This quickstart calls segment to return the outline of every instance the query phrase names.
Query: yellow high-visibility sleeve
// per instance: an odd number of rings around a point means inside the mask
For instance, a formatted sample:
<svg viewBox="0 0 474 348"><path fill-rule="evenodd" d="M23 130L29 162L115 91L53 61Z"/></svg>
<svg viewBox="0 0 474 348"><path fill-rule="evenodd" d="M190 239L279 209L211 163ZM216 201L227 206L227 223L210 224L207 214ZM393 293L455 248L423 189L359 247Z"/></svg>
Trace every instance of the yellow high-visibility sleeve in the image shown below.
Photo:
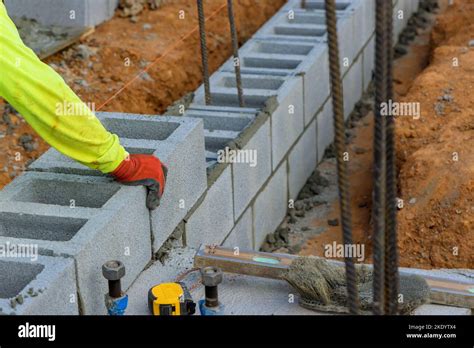
<svg viewBox="0 0 474 348"><path fill-rule="evenodd" d="M107 173L113 172L128 155L120 143L118 136L110 133L106 130L91 110L67 85L61 77L50 67L39 59L33 51L24 45L14 24L8 15L5 6L0 1L0 95L13 106L45 141L65 155L91 168Z"/></svg>

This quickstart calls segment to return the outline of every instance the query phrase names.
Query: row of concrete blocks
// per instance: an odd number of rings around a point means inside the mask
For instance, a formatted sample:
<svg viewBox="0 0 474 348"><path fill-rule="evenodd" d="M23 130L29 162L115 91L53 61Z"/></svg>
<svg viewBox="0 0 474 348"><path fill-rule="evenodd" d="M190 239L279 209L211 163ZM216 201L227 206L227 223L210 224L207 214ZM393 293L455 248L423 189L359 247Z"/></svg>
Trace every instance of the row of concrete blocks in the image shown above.
<svg viewBox="0 0 474 348"><path fill-rule="evenodd" d="M125 289L131 284L150 261L153 251L158 250L207 188L204 146L203 121L197 118L169 117L102 113L97 115L108 130L120 136L122 143L130 153L146 153L155 155L168 165L170 174L162 203L157 210L150 213L145 205L146 190L142 187L131 187L119 185L110 178L73 161L53 149L49 150L29 167L29 171L20 176L0 192L0 246L37 246L40 254L47 256L59 256L74 260L78 292L76 306L85 314L105 314L103 296L108 289L101 273L101 266L106 260L119 259L125 263L127 270L123 285ZM24 306L16 306L20 314L22 309L29 311ZM57 302L61 309L64 302Z"/></svg>
<svg viewBox="0 0 474 348"><path fill-rule="evenodd" d="M303 95L305 74L301 71L289 75L271 74L256 75L245 72L244 82L249 108L243 109L232 107L236 99L228 89L234 88L231 74L223 72L213 77L213 84L219 85L223 92L214 96L218 106L199 105L199 90L195 103L187 112L187 117L157 117L103 114L98 115L107 129L120 136L125 147L132 153L154 153L170 166L170 176L166 193L160 208L150 216L144 205L145 190L141 188L123 187L54 151L50 150L30 167L31 171L18 178L0 194L0 245L37 245L42 255L61 256L53 259L41 255L40 264L62 263L75 273L68 276L76 281L64 285L54 305L35 312L44 314L67 313L99 314L105 313L102 298L107 289L99 266L108 259L122 259L128 266L123 288L128 287L148 263L152 252L158 249L182 220L186 221L186 242L190 245L225 241L226 245L257 248L266 234L273 231L285 215L288 198L294 198L322 156L322 151L332 140L330 100L326 99L317 116L308 119ZM356 92L346 109L350 110L360 96L364 71L370 64L363 64L363 55L374 56L367 44L345 75L344 82L346 89ZM18 270L23 266L21 261L9 262L2 264L9 280L5 291L0 290L0 299L38 287L28 283ZM218 164L214 154L227 144L236 149L258 151L258 166L250 167L248 163ZM309 54L321 50L322 44L315 43L301 63L301 67L324 66L327 55ZM40 305L37 296L16 307L15 313L33 313ZM31 264L29 274L38 279L49 273ZM204 157L208 160L211 180L208 189ZM51 282L48 294L58 291ZM261 92L249 95L249 88ZM221 167L217 175L212 167ZM327 75L324 69L319 78ZM256 112L264 106L265 112Z"/></svg>
<svg viewBox="0 0 474 348"><path fill-rule="evenodd" d="M15 17L24 17L36 20L42 24L47 25L54 25L72 27L85 27L98 25L112 17L118 4L119 0L25 0L5 0L5 4L10 16Z"/></svg>
<svg viewBox="0 0 474 348"><path fill-rule="evenodd" d="M322 159L325 149L333 140L332 104L329 89L329 74L323 1L308 1L306 11L299 8L301 1L292 0L266 24L240 49L240 58L245 106L268 110L269 117L256 116L260 121L250 126L252 138L235 146L229 138L230 148L246 151L255 151L258 155L258 166L252 169L248 163L232 163L219 169L220 177L213 179L204 199L187 217L185 226L186 244L195 247L204 242L244 248L258 249L265 237L276 229L286 214L289 200L295 199L318 162ZM375 1L366 0L338 1L338 27L341 45L341 64L344 75L343 80L345 100L345 118L347 118L371 81L374 64ZM211 95L214 108L235 108L238 104L234 72L234 60L230 58L211 78ZM394 15L403 9L403 16L394 18L395 32L399 34L410 16L417 8L417 1L400 0L394 3ZM205 114L204 89L202 85L197 92L189 113L196 115L196 108L201 108L200 113ZM276 99L269 103L271 96Z"/></svg>

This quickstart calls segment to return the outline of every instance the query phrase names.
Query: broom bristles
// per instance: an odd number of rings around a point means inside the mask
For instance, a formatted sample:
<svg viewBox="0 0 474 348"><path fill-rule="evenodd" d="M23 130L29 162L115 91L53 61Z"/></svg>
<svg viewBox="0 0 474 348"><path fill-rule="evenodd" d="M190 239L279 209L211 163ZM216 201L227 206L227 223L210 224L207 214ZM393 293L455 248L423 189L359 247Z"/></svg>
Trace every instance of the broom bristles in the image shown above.
<svg viewBox="0 0 474 348"><path fill-rule="evenodd" d="M339 306L343 307L347 305L345 270L343 266L333 264L322 258L312 257L300 257L293 261L289 269L283 277L288 283L296 289L303 299L329 306ZM420 305L427 302L429 298L430 289L425 279L419 276L413 275L400 275L400 288L399 307L401 314L407 314ZM370 310L373 300L372 282L373 278L373 271L371 267L357 264L356 267L361 309L366 311Z"/></svg>

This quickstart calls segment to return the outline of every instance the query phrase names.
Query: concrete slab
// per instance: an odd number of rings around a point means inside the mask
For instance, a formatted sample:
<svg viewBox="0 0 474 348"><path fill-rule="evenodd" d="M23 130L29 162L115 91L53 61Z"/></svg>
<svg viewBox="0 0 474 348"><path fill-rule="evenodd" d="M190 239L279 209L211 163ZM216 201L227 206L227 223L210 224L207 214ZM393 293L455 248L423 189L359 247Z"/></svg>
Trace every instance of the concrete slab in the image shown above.
<svg viewBox="0 0 474 348"><path fill-rule="evenodd" d="M316 120L314 120L307 128L299 140L291 151L288 158L288 175L289 197L291 199L296 199L300 191L306 183L307 180L311 175L315 169L317 164L317 152L318 154L317 143Z"/></svg>
<svg viewBox="0 0 474 348"><path fill-rule="evenodd" d="M144 153L153 154L161 159L169 168L167 186L160 207L152 212L153 247L156 252L205 191L207 187L203 120L194 118L163 116L152 116L128 114L104 113L96 114L107 129L120 137L121 142L130 153ZM98 172L90 169L62 155L54 149L50 149L29 167L29 170L65 173L71 174L102 175Z"/></svg>
<svg viewBox="0 0 474 348"><path fill-rule="evenodd" d="M231 315L317 315L318 313L300 307L297 303L297 296L289 285L283 281L243 276L225 273L223 282L219 287L219 298L226 307L226 314ZM128 291L129 299L128 315L145 315L149 314L147 306L147 292L154 285L164 282L176 281L179 273L183 274L193 268L194 249L174 249L169 259L165 261L164 265L158 262L142 273ZM181 279L191 290L192 297L196 302L204 297L204 290L200 283L199 272L194 272ZM200 314L198 309L196 315Z"/></svg>
<svg viewBox="0 0 474 348"><path fill-rule="evenodd" d="M286 215L288 206L287 162L285 160L281 165L274 173L272 177L257 197L253 206L254 212L254 244L255 250L258 250L268 234L274 232L280 224Z"/></svg>
<svg viewBox="0 0 474 348"><path fill-rule="evenodd" d="M233 249L238 248L240 250L254 250L253 241L253 216L252 207L249 207L242 215L236 223L234 227L227 237L222 245Z"/></svg>
<svg viewBox="0 0 474 348"><path fill-rule="evenodd" d="M232 167L230 164L207 191L201 204L186 219L185 227L186 245L192 247L198 247L202 244L221 244L234 226L234 214L232 184Z"/></svg>
<svg viewBox="0 0 474 348"><path fill-rule="evenodd" d="M61 255L74 258L77 272L77 280L81 309L84 314L106 314L102 296L107 292L107 285L102 276L101 267L104 262L114 259L122 260L128 270L123 282L123 288L127 288L144 268L151 258L150 214L145 205L146 193L144 187L125 187L112 182L108 178L67 175L61 174L28 172L18 178L4 190L0 194L0 244L12 243L17 244L37 245L40 255ZM47 195L49 188L58 195Z"/></svg>
<svg viewBox="0 0 474 348"><path fill-rule="evenodd" d="M40 256L35 259L31 259L16 257L1 257L0 262L0 296L0 314L29 315L79 315L74 263L73 259Z"/></svg>
<svg viewBox="0 0 474 348"><path fill-rule="evenodd" d="M327 313L316 312L305 309L299 306L298 301L298 297L294 290L284 281L231 274L225 272L223 282L219 287L219 299L225 306L225 315L322 315ZM204 298L204 290L203 286L197 286L192 292L192 297L196 300Z"/></svg>
<svg viewBox="0 0 474 348"><path fill-rule="evenodd" d="M126 315L150 315L148 308L147 298L149 289L155 285L162 283L179 281L178 276L183 273L193 268L193 260L196 250L192 248L175 248L171 250L168 258L162 263L157 261L141 273L133 284L128 290L129 302Z"/></svg>
<svg viewBox="0 0 474 348"><path fill-rule="evenodd" d="M412 312L412 315L438 315L436 316L445 315L472 315L471 309L467 308L461 308L457 307L445 306L429 304L426 304L419 307Z"/></svg>

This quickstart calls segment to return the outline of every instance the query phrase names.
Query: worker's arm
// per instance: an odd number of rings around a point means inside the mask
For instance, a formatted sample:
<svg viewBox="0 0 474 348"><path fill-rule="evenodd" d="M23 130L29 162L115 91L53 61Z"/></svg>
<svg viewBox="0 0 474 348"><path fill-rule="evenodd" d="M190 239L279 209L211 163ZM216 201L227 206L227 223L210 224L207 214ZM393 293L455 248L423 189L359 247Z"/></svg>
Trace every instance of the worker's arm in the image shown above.
<svg viewBox="0 0 474 348"><path fill-rule="evenodd" d="M147 186L149 194L147 201L149 208L156 208L163 192L167 170L156 157L144 155L130 156L120 144L119 137L107 131L93 113L67 85L59 74L39 59L33 51L24 45L14 24L9 17L4 4L0 1L0 95L12 105L44 140L63 154L91 168L99 170L104 173L110 173L119 181L126 184Z"/></svg>
<svg viewBox="0 0 474 348"><path fill-rule="evenodd" d="M107 132L100 122L91 111L52 68L40 61L34 52L24 45L14 24L8 16L4 5L0 2L0 95L10 103L25 119L45 141L62 153L91 168L107 173L114 171L128 154L120 144L117 136Z"/></svg>

